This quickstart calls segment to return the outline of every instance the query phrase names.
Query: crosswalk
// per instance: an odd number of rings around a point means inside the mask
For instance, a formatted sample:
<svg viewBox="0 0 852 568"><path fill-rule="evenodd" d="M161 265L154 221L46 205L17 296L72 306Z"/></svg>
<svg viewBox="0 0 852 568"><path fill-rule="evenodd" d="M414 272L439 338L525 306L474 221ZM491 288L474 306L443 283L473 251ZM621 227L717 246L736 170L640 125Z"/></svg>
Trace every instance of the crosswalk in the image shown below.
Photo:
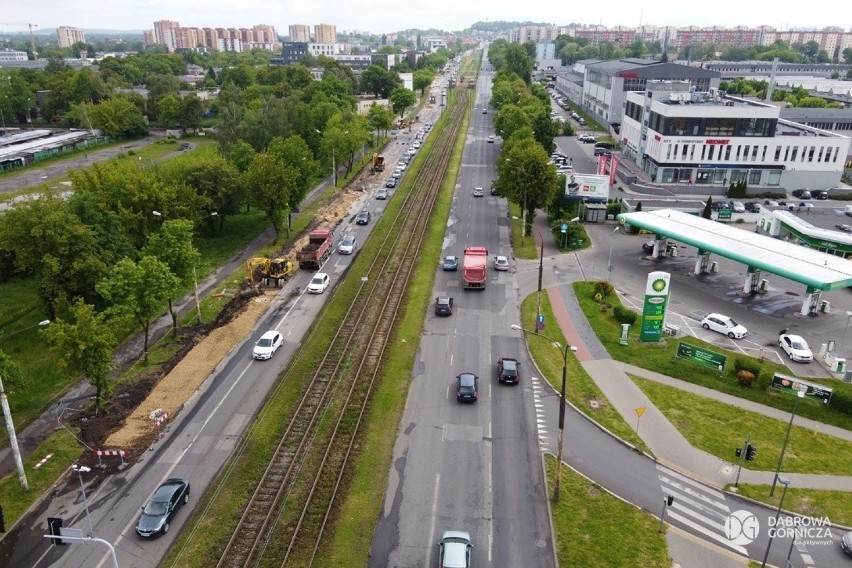
<svg viewBox="0 0 852 568"><path fill-rule="evenodd" d="M724 493L706 486L659 464L657 470L663 495L671 495L674 499L666 514L670 522L676 521L679 525L693 529L708 538L747 557L748 553L745 547L734 543L726 536L725 523L731 511Z"/></svg>
<svg viewBox="0 0 852 568"><path fill-rule="evenodd" d="M540 378L533 376L529 378L532 386L536 419L537 433L539 450L542 452L550 452L555 451L555 440L551 439L547 427L547 422L545 417L543 397L547 394Z"/></svg>

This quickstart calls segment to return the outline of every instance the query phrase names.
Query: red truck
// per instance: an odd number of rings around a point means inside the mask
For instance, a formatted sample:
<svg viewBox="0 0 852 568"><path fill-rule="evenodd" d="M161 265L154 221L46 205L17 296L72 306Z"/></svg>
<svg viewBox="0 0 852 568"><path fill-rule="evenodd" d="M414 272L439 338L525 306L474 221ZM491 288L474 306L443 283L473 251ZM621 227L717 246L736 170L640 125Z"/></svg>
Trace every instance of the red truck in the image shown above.
<svg viewBox="0 0 852 568"><path fill-rule="evenodd" d="M333 234L331 230L327 229L315 229L308 234L309 239L308 242L302 249L297 252L297 258L300 268L311 269L319 269L330 254L333 243Z"/></svg>
<svg viewBox="0 0 852 568"><path fill-rule="evenodd" d="M468 247L464 250L463 265L463 286L467 289L484 289L486 285L488 252L486 247Z"/></svg>

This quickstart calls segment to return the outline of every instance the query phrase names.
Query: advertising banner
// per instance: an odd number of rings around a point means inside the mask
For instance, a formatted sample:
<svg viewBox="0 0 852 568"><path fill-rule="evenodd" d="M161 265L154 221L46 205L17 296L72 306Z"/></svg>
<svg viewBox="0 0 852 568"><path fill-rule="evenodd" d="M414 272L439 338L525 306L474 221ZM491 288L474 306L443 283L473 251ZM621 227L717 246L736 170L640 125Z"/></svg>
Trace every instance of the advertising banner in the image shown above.
<svg viewBox="0 0 852 568"><path fill-rule="evenodd" d="M726 362L726 357L711 351L687 343L679 342L676 356L693 362L697 364L710 367L719 370L720 372L724 369Z"/></svg>
<svg viewBox="0 0 852 568"><path fill-rule="evenodd" d="M605 203L609 198L610 188L609 177L605 175L583 174L569 174L566 178L566 185L565 196L567 200L576 201L583 201L589 203Z"/></svg>
<svg viewBox="0 0 852 568"><path fill-rule="evenodd" d="M640 341L646 342L653 341L661 341L663 334L667 303L669 294L670 274L662 271L658 271L649 273L646 284L640 332Z"/></svg>
<svg viewBox="0 0 852 568"><path fill-rule="evenodd" d="M771 386L776 389L782 391L798 396L797 392L804 392L805 398L819 401L828 405L834 390L829 387L816 383L809 382L795 377L786 376L775 372Z"/></svg>
<svg viewBox="0 0 852 568"><path fill-rule="evenodd" d="M609 176L609 181L610 187L616 183L616 177L617 169L619 162L619 160L617 156L613 154L611 157L611 160Z"/></svg>

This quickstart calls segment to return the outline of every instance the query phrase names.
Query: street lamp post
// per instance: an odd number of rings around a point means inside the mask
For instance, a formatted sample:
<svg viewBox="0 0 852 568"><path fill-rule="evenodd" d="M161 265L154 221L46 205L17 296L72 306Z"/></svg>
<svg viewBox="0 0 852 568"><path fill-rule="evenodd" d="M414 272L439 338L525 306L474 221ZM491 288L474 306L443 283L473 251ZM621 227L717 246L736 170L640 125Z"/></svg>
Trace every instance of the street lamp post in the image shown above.
<svg viewBox="0 0 852 568"><path fill-rule="evenodd" d="M789 439L794 419L799 402L805 396L805 392L802 390L798 390L797 396L791 415L781 452L778 462L770 493L770 497L773 496L777 481L779 480L779 474Z"/></svg>
<svg viewBox="0 0 852 568"><path fill-rule="evenodd" d="M778 521L786 493L790 480L786 478L776 475L776 481L779 481L784 487L777 511L776 512L774 527L777 529L778 525ZM774 536L774 531L770 532L769 539L762 563L761 568L765 568Z"/></svg>
<svg viewBox="0 0 852 568"><path fill-rule="evenodd" d="M613 247L612 242L609 251L608 263L607 267L608 273L608 282L612 283L611 282L611 275L613 270L612 259L612 253ZM620 227L616 226L612 232L613 234L618 231L619 231Z"/></svg>
<svg viewBox="0 0 852 568"><path fill-rule="evenodd" d="M82 479L82 473L89 473L91 469L85 466L79 466L75 463L71 468L78 473L78 477L80 482L86 516L89 527L89 537L93 537L93 528L89 512L87 497L84 483Z"/></svg>
<svg viewBox="0 0 852 568"><path fill-rule="evenodd" d="M569 351L576 351L576 347L570 345L566 343L564 347L558 342L545 335L525 329L518 325L513 324L511 328L527 334L537 335L546 339L563 352L563 361L561 387L559 403L559 419L558 426L559 430L556 460L557 458L554 487L553 501L558 502L560 497L561 479L561 470L563 451L564 429L566 394L567 366L567 359Z"/></svg>
<svg viewBox="0 0 852 568"><path fill-rule="evenodd" d="M2 381L2 377L0 377L0 405L4 416L6 428L9 438L10 447L18 476L20 486L25 491L29 491L28 482L19 447L9 404ZM52 320L46 319L36 324L16 331L0 338L0 342L19 333L38 327L43 327L50 324Z"/></svg>

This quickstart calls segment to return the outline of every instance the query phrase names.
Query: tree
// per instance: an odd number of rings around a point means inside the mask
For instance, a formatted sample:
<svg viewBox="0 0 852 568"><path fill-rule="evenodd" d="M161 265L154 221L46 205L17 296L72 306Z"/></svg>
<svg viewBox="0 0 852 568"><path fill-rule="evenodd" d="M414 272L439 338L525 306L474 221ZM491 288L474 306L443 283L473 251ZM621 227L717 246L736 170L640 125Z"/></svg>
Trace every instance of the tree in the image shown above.
<svg viewBox="0 0 852 568"><path fill-rule="evenodd" d="M421 97L425 94L425 90L432 84L435 76L434 72L430 69L421 69L413 73L413 87L415 91L419 91Z"/></svg>
<svg viewBox="0 0 852 568"><path fill-rule="evenodd" d="M275 232L274 243L277 243L286 213L289 209L289 189L295 186L298 180L298 174L295 170L284 165L274 156L265 152L256 155L247 171L243 175L244 183L249 189L249 194L252 202L264 211Z"/></svg>
<svg viewBox="0 0 852 568"><path fill-rule="evenodd" d="M26 388L27 384L24 376L20 368L11 357L4 352L0 350L0 378L2 379L4 388L6 392L18 388L22 389Z"/></svg>
<svg viewBox="0 0 852 568"><path fill-rule="evenodd" d="M105 313L96 311L95 307L80 300L71 305L68 319L59 319L41 331L54 349L60 352L59 363L64 369L76 375L85 376L96 389L95 404L96 411L100 410L103 391L107 388L107 383L112 365L112 353L117 343L115 331L107 320Z"/></svg>
<svg viewBox="0 0 852 568"><path fill-rule="evenodd" d="M90 104L85 105L86 112L91 121L91 126L100 129L105 135L117 138L127 138L144 136L149 133L142 113L127 97L117 96L96 105Z"/></svg>
<svg viewBox="0 0 852 568"><path fill-rule="evenodd" d="M394 119L394 115L392 111L386 107L373 103L368 111L367 118L368 122L376 133L376 144L378 147L379 139L379 135L382 130L386 132L392 128Z"/></svg>
<svg viewBox="0 0 852 568"><path fill-rule="evenodd" d="M389 71L380 65L373 64L362 72L359 83L359 91L366 93L371 93L377 98L387 98L394 89L402 84L402 82L397 73Z"/></svg>
<svg viewBox="0 0 852 568"><path fill-rule="evenodd" d="M156 258L163 262L174 276L185 286L194 283L197 287L197 269L201 256L199 252L192 244L194 225L191 221L180 219L164 221L160 230L152 234L142 253ZM173 308L173 296L168 296L168 309L173 321L173 334L177 336L177 314ZM200 309L197 313L197 323L200 323Z"/></svg>
<svg viewBox="0 0 852 568"><path fill-rule="evenodd" d="M181 128L183 132L190 130L196 130L201 127L203 115L205 110L205 104L198 96L193 93L182 99L180 107L179 122Z"/></svg>
<svg viewBox="0 0 852 568"><path fill-rule="evenodd" d="M705 219L711 219L712 215L712 196L708 196L705 206L700 216Z"/></svg>
<svg viewBox="0 0 852 568"><path fill-rule="evenodd" d="M112 304L110 310L118 316L130 317L142 328L144 339L144 362L148 363L148 355L151 323L161 312L168 298L173 296L179 284L178 278L171 273L167 265L153 256L145 256L137 263L130 259L124 259L115 265L110 275L97 285L97 291Z"/></svg>
<svg viewBox="0 0 852 568"><path fill-rule="evenodd" d="M552 202L557 185L557 176L554 166L549 163L549 155L542 146L535 141L531 129L527 128L517 132L510 140L506 141L497 164L498 178L495 184L500 194L526 209L526 216L529 221L524 234L530 234L531 225L536 209L544 208Z"/></svg>
<svg viewBox="0 0 852 568"><path fill-rule="evenodd" d="M277 138L270 143L268 153L274 156L282 164L296 173L294 183L288 190L288 206L291 211L298 209L318 171L318 166L310 149L302 138L298 136L292 136L285 139Z"/></svg>
<svg viewBox="0 0 852 568"><path fill-rule="evenodd" d="M403 117L406 109L415 103L416 99L415 94L410 90L403 87L397 87L392 92L390 96L392 107L395 113L399 114L400 118Z"/></svg>
<svg viewBox="0 0 852 568"><path fill-rule="evenodd" d="M174 128L179 124L181 103L179 95L169 93L160 98L157 102L157 106L159 110L158 121L164 128Z"/></svg>

